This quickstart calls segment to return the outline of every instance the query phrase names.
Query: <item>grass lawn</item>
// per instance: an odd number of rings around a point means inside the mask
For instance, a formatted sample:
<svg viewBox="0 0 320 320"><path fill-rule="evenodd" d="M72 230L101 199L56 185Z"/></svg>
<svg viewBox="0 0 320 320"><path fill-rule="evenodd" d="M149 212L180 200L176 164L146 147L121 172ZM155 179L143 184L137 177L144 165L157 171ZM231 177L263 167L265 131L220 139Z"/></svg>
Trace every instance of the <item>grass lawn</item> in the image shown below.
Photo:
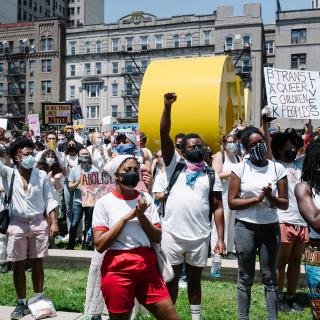
<svg viewBox="0 0 320 320"><path fill-rule="evenodd" d="M44 293L53 300L56 309L62 311L83 312L84 306L87 277L88 269L83 269L67 270L45 269L45 286ZM236 283L212 281L203 281L202 286L203 291L202 314L202 320L234 320L237 318L236 313ZM266 319L264 296L264 291L262 285L257 284L253 286L250 320L259 320ZM15 294L12 283L12 273L0 275L0 305L16 305ZM279 320L310 320L311 316L305 294L307 290L303 290L298 296L300 303L305 306L305 311L302 313L280 314ZM181 320L189 320L190 316L189 307L186 290L180 290L180 292L176 307ZM28 298L32 296L31 274L27 272ZM146 317L140 316L140 320L147 319L151 319Z"/></svg>

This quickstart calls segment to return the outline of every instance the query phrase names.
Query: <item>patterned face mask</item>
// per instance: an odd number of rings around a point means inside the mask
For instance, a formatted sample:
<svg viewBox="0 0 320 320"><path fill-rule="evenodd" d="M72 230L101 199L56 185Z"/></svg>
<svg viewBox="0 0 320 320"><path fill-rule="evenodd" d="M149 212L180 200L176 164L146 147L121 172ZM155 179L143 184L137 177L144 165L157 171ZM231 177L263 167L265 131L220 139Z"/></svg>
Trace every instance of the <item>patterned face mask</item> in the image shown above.
<svg viewBox="0 0 320 320"><path fill-rule="evenodd" d="M255 160L260 161L264 160L266 156L267 152L267 148L265 143L258 143L256 146L250 149L250 157Z"/></svg>

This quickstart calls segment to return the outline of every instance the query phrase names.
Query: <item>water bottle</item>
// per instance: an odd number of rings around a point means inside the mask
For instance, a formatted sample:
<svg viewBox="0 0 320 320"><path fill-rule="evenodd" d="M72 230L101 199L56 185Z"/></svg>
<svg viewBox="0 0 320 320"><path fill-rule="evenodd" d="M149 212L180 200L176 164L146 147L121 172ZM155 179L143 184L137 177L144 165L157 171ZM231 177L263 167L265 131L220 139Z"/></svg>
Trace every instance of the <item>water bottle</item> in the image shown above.
<svg viewBox="0 0 320 320"><path fill-rule="evenodd" d="M220 254L216 253L215 253L212 260L211 271L209 275L214 278L219 278L221 275L221 268L222 256Z"/></svg>

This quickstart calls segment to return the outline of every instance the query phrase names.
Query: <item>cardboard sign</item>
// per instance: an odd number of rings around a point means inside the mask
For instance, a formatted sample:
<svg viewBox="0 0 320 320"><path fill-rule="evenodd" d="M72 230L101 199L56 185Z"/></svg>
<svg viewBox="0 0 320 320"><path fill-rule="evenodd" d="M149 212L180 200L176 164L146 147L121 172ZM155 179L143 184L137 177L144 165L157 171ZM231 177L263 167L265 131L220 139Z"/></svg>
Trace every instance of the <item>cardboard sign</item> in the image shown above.
<svg viewBox="0 0 320 320"><path fill-rule="evenodd" d="M269 68L264 68L265 81L268 104L269 112L269 116L278 118L301 119L320 119L320 72L296 70L288 70Z"/></svg>
<svg viewBox="0 0 320 320"><path fill-rule="evenodd" d="M42 107L43 109L43 124L46 125L55 126L59 126L72 125L73 121L72 120L72 104L68 103L43 103Z"/></svg>
<svg viewBox="0 0 320 320"><path fill-rule="evenodd" d="M80 99L74 99L67 101L72 104L72 116L73 120L77 120L82 119L84 118L82 112L81 106L79 100Z"/></svg>
<svg viewBox="0 0 320 320"><path fill-rule="evenodd" d="M110 176L105 172L93 172L89 173L82 174L81 180L82 182L81 186L82 202L82 207L93 207L96 203L96 201L106 194L110 192L114 188L114 184Z"/></svg>
<svg viewBox="0 0 320 320"><path fill-rule="evenodd" d="M28 122L29 130L32 130L34 132L34 136L37 137L41 136L40 135L40 127L39 114L28 114Z"/></svg>
<svg viewBox="0 0 320 320"><path fill-rule="evenodd" d="M117 123L111 125L111 141L112 151L116 153L117 142L117 138L121 135L125 135L130 141L136 145L136 149L135 154L140 154L140 134L139 127L138 123Z"/></svg>

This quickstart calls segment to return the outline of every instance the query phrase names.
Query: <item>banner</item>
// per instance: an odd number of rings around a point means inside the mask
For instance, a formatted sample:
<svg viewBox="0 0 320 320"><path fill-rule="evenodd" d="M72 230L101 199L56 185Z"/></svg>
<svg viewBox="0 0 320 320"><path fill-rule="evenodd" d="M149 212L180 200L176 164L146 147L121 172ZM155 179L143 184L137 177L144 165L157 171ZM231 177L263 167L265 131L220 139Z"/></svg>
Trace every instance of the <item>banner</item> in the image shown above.
<svg viewBox="0 0 320 320"><path fill-rule="evenodd" d="M29 130L32 130L34 132L34 136L37 137L41 136L40 135L40 127L39 114L28 114L28 122Z"/></svg>
<svg viewBox="0 0 320 320"><path fill-rule="evenodd" d="M68 103L44 103L42 104L43 114L43 125L59 126L73 125L72 116L72 104Z"/></svg>
<svg viewBox="0 0 320 320"><path fill-rule="evenodd" d="M82 206L85 207L93 207L98 199L100 199L104 195L110 192L114 187L114 183L113 185L111 177L105 172L92 172L83 174L82 173L81 182Z"/></svg>
<svg viewBox="0 0 320 320"><path fill-rule="evenodd" d="M111 141L112 151L116 153L116 148L118 144L121 139L121 137L126 136L130 141L136 145L136 149L135 153L136 155L140 155L140 134L139 127L138 123L117 123L111 125ZM124 140L120 142L124 143Z"/></svg>
<svg viewBox="0 0 320 320"><path fill-rule="evenodd" d="M270 117L296 119L320 119L320 72L296 70L288 70L269 68L264 68L266 90Z"/></svg>
<svg viewBox="0 0 320 320"><path fill-rule="evenodd" d="M2 128L6 130L7 130L8 119L2 118L0 118L0 128Z"/></svg>

